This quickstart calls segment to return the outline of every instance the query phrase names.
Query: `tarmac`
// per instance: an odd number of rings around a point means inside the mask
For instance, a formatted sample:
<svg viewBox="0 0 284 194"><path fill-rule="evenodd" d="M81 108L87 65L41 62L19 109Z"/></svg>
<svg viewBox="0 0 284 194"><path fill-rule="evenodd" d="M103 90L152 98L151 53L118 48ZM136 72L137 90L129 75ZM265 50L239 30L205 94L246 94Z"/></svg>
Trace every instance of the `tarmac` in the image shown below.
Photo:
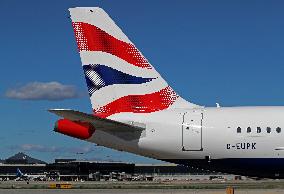
<svg viewBox="0 0 284 194"><path fill-rule="evenodd" d="M0 189L0 194L55 194L79 194L77 193L84 194L95 194L93 193L100 194L226 194L225 190L190 190L184 189L186 190L179 190L171 189L167 190L155 189L142 189L138 190L126 189L84 189L80 190L76 189L66 190L59 190L37 189L9 189L11 190L4 189ZM253 189L255 190L237 190L236 189L235 194L279 194L284 193L284 190L271 189L263 190L257 189Z"/></svg>
<svg viewBox="0 0 284 194"><path fill-rule="evenodd" d="M24 181L4 181L0 182L0 194L39 194L59 193L62 194L88 194L92 193L101 194L226 194L226 187L232 186L235 190L235 194L284 194L284 180L257 180L259 181L251 180L241 181L181 181L151 182L147 181L141 182L135 182L133 181L129 182L125 181L121 182L102 181L96 182L52 182L54 181L46 182L36 182L32 181L28 184ZM50 188L50 186L55 184L60 185L60 184L71 185L73 188L66 189Z"/></svg>

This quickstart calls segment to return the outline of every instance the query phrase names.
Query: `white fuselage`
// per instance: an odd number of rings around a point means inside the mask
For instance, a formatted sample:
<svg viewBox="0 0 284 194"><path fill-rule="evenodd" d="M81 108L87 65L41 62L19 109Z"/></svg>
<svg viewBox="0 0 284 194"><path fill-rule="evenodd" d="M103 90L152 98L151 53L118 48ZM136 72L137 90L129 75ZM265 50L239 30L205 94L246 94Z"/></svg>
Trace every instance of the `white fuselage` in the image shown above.
<svg viewBox="0 0 284 194"><path fill-rule="evenodd" d="M179 109L162 111L150 114L121 114L117 116L112 116L111 119L129 123L129 121L134 121L138 123L144 123L146 126L146 130L142 132L139 139L130 141L126 141L101 131L96 131L90 140L100 145L149 157L168 161L205 160L212 161L210 160L251 158L260 159L279 159L284 158L284 138L283 134L284 122L284 107L243 107L225 108L221 107L219 108Z"/></svg>
<svg viewBox="0 0 284 194"><path fill-rule="evenodd" d="M234 108L206 108L186 110L180 109L163 111L151 114L139 115L127 115L127 121L123 114L118 117L113 116L112 119L126 122L130 120L146 124L146 130L141 136L139 140L131 141L124 141L115 137L99 131L95 132L90 141L94 142L107 147L111 147L118 150L128 151L154 158L161 159L202 159L209 155L211 159L228 158L278 158L284 156L284 140L283 131L277 132L278 127L283 130L284 126L284 107L238 107ZM267 126L272 130L269 134L267 131ZM251 128L251 132L246 131L249 126ZM238 133L238 127L242 129ZM257 132L258 127L262 130Z"/></svg>

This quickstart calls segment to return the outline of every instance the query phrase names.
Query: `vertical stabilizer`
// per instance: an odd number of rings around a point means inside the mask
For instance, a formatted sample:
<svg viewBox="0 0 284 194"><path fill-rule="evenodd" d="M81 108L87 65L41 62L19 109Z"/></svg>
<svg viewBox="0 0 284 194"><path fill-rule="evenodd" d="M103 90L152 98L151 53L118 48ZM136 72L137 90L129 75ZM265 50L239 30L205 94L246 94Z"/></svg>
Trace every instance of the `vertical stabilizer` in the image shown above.
<svg viewBox="0 0 284 194"><path fill-rule="evenodd" d="M103 9L97 7L93 8L87 8L69 8L76 39L91 100L93 110L96 115L103 117L107 117L114 114L123 113L149 113L164 110L170 108L186 108L195 107L196 105L187 102L177 95L177 94L166 82L142 54L107 14Z"/></svg>

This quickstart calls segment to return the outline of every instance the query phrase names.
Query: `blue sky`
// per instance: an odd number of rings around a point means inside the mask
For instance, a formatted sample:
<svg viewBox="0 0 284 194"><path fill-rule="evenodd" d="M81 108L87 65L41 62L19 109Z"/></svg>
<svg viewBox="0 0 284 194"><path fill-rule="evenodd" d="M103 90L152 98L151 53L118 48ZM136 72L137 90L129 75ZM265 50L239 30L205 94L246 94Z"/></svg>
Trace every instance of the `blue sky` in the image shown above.
<svg viewBox="0 0 284 194"><path fill-rule="evenodd" d="M144 163L157 162L153 160L96 146L91 144L52 132L54 122L58 118L45 111L50 108L71 108L86 112L91 112L91 106L89 100L74 36L67 9L71 7L82 6L99 6L106 10L115 21L175 90L186 99L201 105L212 106L217 102L222 106L275 105L284 105L284 92L283 88L284 78L284 22L283 1L204 1L126 1L65 0L55 1L28 1L5 0L0 2L0 16L1 20L0 37L0 56L2 69L0 73L0 105L1 123L0 146L1 158L5 158L19 151L23 151L32 156L48 161L61 157L69 158L112 160ZM43 93L33 99L14 99L13 91L18 91L23 87L41 89L40 83L51 83L60 84L60 89L70 92L60 99L51 99L47 93Z"/></svg>

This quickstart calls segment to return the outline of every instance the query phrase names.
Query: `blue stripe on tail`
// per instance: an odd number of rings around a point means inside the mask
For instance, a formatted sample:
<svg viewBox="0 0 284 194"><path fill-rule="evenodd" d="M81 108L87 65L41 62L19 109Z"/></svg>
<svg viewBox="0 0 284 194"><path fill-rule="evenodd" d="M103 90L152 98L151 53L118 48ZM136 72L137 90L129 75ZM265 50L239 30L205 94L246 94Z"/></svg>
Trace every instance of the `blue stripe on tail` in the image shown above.
<svg viewBox="0 0 284 194"><path fill-rule="evenodd" d="M97 65L84 65L83 68L89 92L90 96L91 95L96 91L102 88L110 85L119 84L141 84L149 82L157 78L148 78L138 77L124 73L122 72L107 66L103 65L95 64Z"/></svg>

